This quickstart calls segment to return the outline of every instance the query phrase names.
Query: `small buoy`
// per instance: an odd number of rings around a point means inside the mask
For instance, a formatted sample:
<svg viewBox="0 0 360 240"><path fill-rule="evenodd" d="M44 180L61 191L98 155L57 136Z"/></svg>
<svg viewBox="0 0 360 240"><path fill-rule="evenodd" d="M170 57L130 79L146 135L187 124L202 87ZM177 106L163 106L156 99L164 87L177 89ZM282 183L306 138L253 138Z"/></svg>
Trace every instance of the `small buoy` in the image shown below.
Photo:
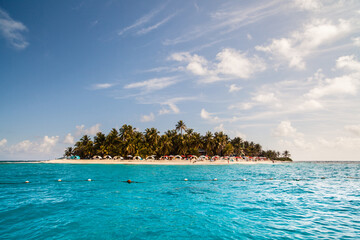
<svg viewBox="0 0 360 240"><path fill-rule="evenodd" d="M188 181L187 177L186 179L185 177L184 181Z"/></svg>
<svg viewBox="0 0 360 240"><path fill-rule="evenodd" d="M127 183L132 183L132 181L131 180L127 180Z"/></svg>
<svg viewBox="0 0 360 240"><path fill-rule="evenodd" d="M296 179L296 181L300 181L300 179Z"/></svg>
<svg viewBox="0 0 360 240"><path fill-rule="evenodd" d="M321 179L327 179L325 177L321 177Z"/></svg>
<svg viewBox="0 0 360 240"><path fill-rule="evenodd" d="M274 180L274 178L270 178L269 180Z"/></svg>
<svg viewBox="0 0 360 240"><path fill-rule="evenodd" d="M86 180L89 181L93 181L90 179Z"/></svg>
<svg viewBox="0 0 360 240"><path fill-rule="evenodd" d="M215 178L212 180L216 181L219 179Z"/></svg>
<svg viewBox="0 0 360 240"><path fill-rule="evenodd" d="M58 182L61 182L63 180L59 179L58 178Z"/></svg>
<svg viewBox="0 0 360 240"><path fill-rule="evenodd" d="M25 183L31 183L29 181L25 181Z"/></svg>
<svg viewBox="0 0 360 240"><path fill-rule="evenodd" d="M246 177L245 179L244 177L243 181L247 181Z"/></svg>

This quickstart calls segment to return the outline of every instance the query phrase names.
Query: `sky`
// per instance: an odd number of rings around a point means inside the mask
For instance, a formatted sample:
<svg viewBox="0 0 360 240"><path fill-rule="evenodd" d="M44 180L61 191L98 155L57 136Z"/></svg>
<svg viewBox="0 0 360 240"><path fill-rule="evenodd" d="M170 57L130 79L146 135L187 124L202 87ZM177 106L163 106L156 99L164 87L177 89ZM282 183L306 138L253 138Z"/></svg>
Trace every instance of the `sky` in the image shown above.
<svg viewBox="0 0 360 240"><path fill-rule="evenodd" d="M181 1L113 0L17 1L0 0L0 160L50 159L62 156L65 148L71 146L85 134L94 135L99 131L106 133L127 123L141 131L155 126L162 134L169 129L174 129L177 122L182 119L187 126L202 134L208 131L224 131L231 138L238 136L261 144L264 150L273 149L280 151L289 150L294 160L359 160L360 130L360 0L289 0L237 1L194 0Z"/></svg>

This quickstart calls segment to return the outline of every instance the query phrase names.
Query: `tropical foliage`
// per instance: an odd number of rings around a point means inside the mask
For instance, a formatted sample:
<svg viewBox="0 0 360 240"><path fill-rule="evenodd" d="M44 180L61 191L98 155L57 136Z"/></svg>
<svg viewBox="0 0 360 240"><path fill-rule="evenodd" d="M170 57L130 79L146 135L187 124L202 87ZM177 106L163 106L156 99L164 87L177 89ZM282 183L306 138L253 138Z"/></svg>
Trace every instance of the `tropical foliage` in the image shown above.
<svg viewBox="0 0 360 240"><path fill-rule="evenodd" d="M106 135L101 132L97 133L92 140L88 135L84 135L79 141L75 143L74 147L70 147L65 150L64 156L68 157L76 155L83 159L87 159L96 155L103 156L108 155L113 156L128 156L128 155L145 157L153 155L158 157L166 155L199 155L204 153L210 156L218 155L223 156L228 155L258 157L265 157L275 160L291 160L289 151L285 150L282 155L281 153L273 150L263 150L261 145L253 142L246 141L239 137L231 139L223 131L212 133L208 131L204 136L187 127L183 121L180 121L176 124L175 129L166 131L162 136L156 128L147 128L144 132L140 132L130 125L124 125L118 130L114 128Z"/></svg>

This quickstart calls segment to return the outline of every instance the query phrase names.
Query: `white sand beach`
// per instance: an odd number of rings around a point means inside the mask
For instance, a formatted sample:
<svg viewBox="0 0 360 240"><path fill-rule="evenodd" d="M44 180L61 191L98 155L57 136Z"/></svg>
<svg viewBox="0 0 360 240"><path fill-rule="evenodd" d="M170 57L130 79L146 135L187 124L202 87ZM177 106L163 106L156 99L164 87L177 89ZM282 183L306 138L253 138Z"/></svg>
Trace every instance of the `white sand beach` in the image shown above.
<svg viewBox="0 0 360 240"><path fill-rule="evenodd" d="M212 162L208 160L200 161L178 160L113 160L105 159L107 160L91 159L57 159L53 160L44 160L37 163L60 164L117 164L140 165L219 165L242 164L246 164L250 165L255 164L273 164L284 163L284 161L269 161L271 160L263 161L236 161L218 160Z"/></svg>

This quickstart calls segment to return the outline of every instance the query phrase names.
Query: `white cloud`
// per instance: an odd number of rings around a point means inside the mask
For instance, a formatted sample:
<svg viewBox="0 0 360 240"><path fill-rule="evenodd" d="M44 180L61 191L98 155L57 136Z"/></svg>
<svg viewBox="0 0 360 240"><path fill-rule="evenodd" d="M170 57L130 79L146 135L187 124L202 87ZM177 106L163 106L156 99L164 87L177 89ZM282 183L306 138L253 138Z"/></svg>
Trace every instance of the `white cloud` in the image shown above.
<svg viewBox="0 0 360 240"><path fill-rule="evenodd" d="M114 84L108 83L102 83L100 84L96 84L92 85L92 89L97 90L102 89L106 89L111 87L115 85Z"/></svg>
<svg viewBox="0 0 360 240"><path fill-rule="evenodd" d="M239 120L239 118L234 116L229 118L221 118L217 116L216 117L214 113L210 113L208 112L203 108L200 113L201 118L209 121L213 123L222 123L226 122L230 123L235 122Z"/></svg>
<svg viewBox="0 0 360 240"><path fill-rule="evenodd" d="M246 135L241 132L237 130L229 130L225 128L223 123L218 124L220 125L214 127L214 131L217 132L223 132L231 137L239 137L243 139L246 139Z"/></svg>
<svg viewBox="0 0 360 240"><path fill-rule="evenodd" d="M339 149L343 150L350 149L354 149L358 150L358 146L360 146L360 138L346 137L337 137L329 139L322 138L318 138L318 141L322 146L333 149ZM340 159L343 160L347 160L345 159Z"/></svg>
<svg viewBox="0 0 360 240"><path fill-rule="evenodd" d="M27 27L22 23L14 20L9 16L10 15L0 8L0 32L3 37L14 47L20 50L26 48L29 44L26 40L22 33L28 31Z"/></svg>
<svg viewBox="0 0 360 240"><path fill-rule="evenodd" d="M42 140L43 141L33 142L29 140L25 140L18 143L10 146L7 150L11 153L27 153L31 154L36 153L50 153L54 147L55 147L58 142L59 138L59 136L51 136L53 137L44 136Z"/></svg>
<svg viewBox="0 0 360 240"><path fill-rule="evenodd" d="M34 144L30 141L29 140L25 140L23 141L18 143L14 145L10 146L10 152L27 152L31 149L32 149Z"/></svg>
<svg viewBox="0 0 360 240"><path fill-rule="evenodd" d="M161 105L166 106L168 108L164 107L160 110L159 111L159 115L170 114L170 113L179 114L180 112L180 110L176 104L180 102L185 101L193 100L196 98L192 97L178 97L174 98L170 98L160 102Z"/></svg>
<svg viewBox="0 0 360 240"><path fill-rule="evenodd" d="M0 147L5 146L7 143L7 139L3 138L5 139L0 140Z"/></svg>
<svg viewBox="0 0 360 240"><path fill-rule="evenodd" d="M214 131L219 132L225 132L224 124L221 123L220 125L215 127L214 130Z"/></svg>
<svg viewBox="0 0 360 240"><path fill-rule="evenodd" d="M168 108L165 108L165 107L160 110L159 111L159 115L170 114L170 113L179 114L180 112L180 110L176 104L172 102L166 102L161 104L162 105L167 105Z"/></svg>
<svg viewBox="0 0 360 240"><path fill-rule="evenodd" d="M44 152L46 153L51 151L52 149L57 143L59 139L59 136L54 136L50 137L46 136L43 138L43 142L39 145L39 148L40 152Z"/></svg>
<svg viewBox="0 0 360 240"><path fill-rule="evenodd" d="M143 122L150 122L155 120L155 117L153 113L148 114L150 115L142 115L140 121Z"/></svg>
<svg viewBox="0 0 360 240"><path fill-rule="evenodd" d="M163 108L161 109L160 109L158 114L160 115L169 114L171 111L169 109Z"/></svg>
<svg viewBox="0 0 360 240"><path fill-rule="evenodd" d="M87 129L85 129L85 125L80 125L76 126L77 132L76 130L75 136L90 135L96 135L100 130L100 124L98 124L100 123L96 124Z"/></svg>
<svg viewBox="0 0 360 240"><path fill-rule="evenodd" d="M352 38L353 43L355 46L360 47L360 37L354 37L356 38Z"/></svg>
<svg viewBox="0 0 360 240"><path fill-rule="evenodd" d="M273 132L274 136L281 137L293 137L297 138L298 137L302 137L303 135L303 134L298 132L297 129L292 126L290 121L282 121L277 127L277 128L273 130Z"/></svg>
<svg viewBox="0 0 360 240"><path fill-rule="evenodd" d="M195 75L199 75L201 76L208 75L210 74L207 66L208 64L207 60L203 57L196 54L192 55L190 53L186 52L179 52L171 55L169 59L174 60L180 62L185 62L189 64L186 67L187 70L191 72Z"/></svg>
<svg viewBox="0 0 360 240"><path fill-rule="evenodd" d="M276 98L274 93L264 93L260 94L255 94L254 98L253 96L252 99L252 100L256 101L256 102L265 104L274 103L278 101L278 99Z"/></svg>
<svg viewBox="0 0 360 240"><path fill-rule="evenodd" d="M252 40L252 35L248 34L247 33L247 38L248 40Z"/></svg>
<svg viewBox="0 0 360 240"><path fill-rule="evenodd" d="M323 105L319 102L315 100L311 99L312 100L307 100L298 106L296 110L306 111L310 111L322 109L323 107Z"/></svg>
<svg viewBox="0 0 360 240"><path fill-rule="evenodd" d="M349 56L343 56L338 58L336 62L336 68L341 69L352 71L352 73L338 77L332 78L328 78L324 80L320 79L319 84L308 92L305 96L312 98L321 98L327 96L338 96L349 95L353 96L357 94L360 83L360 63L356 60L354 55Z"/></svg>
<svg viewBox="0 0 360 240"><path fill-rule="evenodd" d="M320 47L334 42L345 37L352 32L354 28L350 21L340 19L337 25L332 23L332 22L325 19L315 19L303 27L302 31L294 31L289 38L272 39L271 43L269 45L261 46L255 46L256 50L268 53L280 60L288 61L289 68L304 69L306 68L305 58L316 51Z"/></svg>
<svg viewBox="0 0 360 240"><path fill-rule="evenodd" d="M336 62L336 67L342 69L340 68L352 71L355 71L360 73L360 62L357 61L355 56L354 55L350 55L348 56L343 56L338 58Z"/></svg>
<svg viewBox="0 0 360 240"><path fill-rule="evenodd" d="M236 50L227 48L223 50L217 54L216 58L219 62L217 66L216 72L220 74L228 75L244 79L250 78L254 73L264 71L266 68L266 66L262 59L256 57L249 58L246 54Z"/></svg>
<svg viewBox="0 0 360 240"><path fill-rule="evenodd" d="M188 64L183 68L185 69L193 74L202 78L202 82L208 83L222 80L233 79L247 79L253 76L255 73L263 71L266 69L266 65L262 59L256 56L250 58L246 53L242 53L239 51L234 50L236 49L225 48L216 55L217 62L209 62L203 57L196 54L192 55L187 52L181 52L172 54L168 59Z"/></svg>
<svg viewBox="0 0 360 240"><path fill-rule="evenodd" d="M206 120L211 119L210 113L208 112L204 109L202 109L200 114L201 118L206 119Z"/></svg>
<svg viewBox="0 0 360 240"><path fill-rule="evenodd" d="M360 124L358 125L349 125L345 126L345 129L351 133L356 135L360 137Z"/></svg>
<svg viewBox="0 0 360 240"><path fill-rule="evenodd" d="M163 77L165 78L156 78L148 80L141 82L131 83L124 86L125 90L126 89L140 88L147 92L159 90L163 89L176 83L176 80L173 78L167 77Z"/></svg>
<svg viewBox="0 0 360 240"><path fill-rule="evenodd" d="M307 95L308 96L312 98L319 98L327 96L349 95L355 95L357 92L357 90L359 83L358 79L356 79L351 76L346 75L346 76L339 77L332 79L327 79L322 83L318 86L312 89L311 89Z"/></svg>
<svg viewBox="0 0 360 240"><path fill-rule="evenodd" d="M236 92L241 90L243 88L241 87L240 87L235 84L231 84L229 88L229 92L231 93L232 92Z"/></svg>
<svg viewBox="0 0 360 240"><path fill-rule="evenodd" d="M237 104L232 104L227 108L230 110L237 109L244 110L248 110L254 107L255 105L254 103L248 102L245 102Z"/></svg>
<svg viewBox="0 0 360 240"><path fill-rule="evenodd" d="M68 144L74 144L75 143L74 138L71 133L68 133L65 137L64 141L63 142L63 143Z"/></svg>

